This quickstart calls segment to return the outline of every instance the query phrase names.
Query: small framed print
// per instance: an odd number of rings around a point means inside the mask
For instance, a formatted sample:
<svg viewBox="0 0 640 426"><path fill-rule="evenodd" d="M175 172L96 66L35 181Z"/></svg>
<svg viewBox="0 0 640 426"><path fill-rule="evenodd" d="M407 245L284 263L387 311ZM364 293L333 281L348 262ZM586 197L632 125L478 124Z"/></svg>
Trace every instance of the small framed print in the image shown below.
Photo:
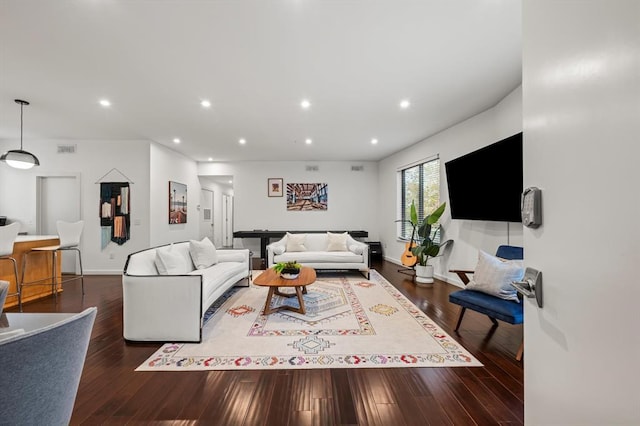
<svg viewBox="0 0 640 426"><path fill-rule="evenodd" d="M271 197L282 197L283 195L283 179L281 178L269 178L268 181L268 196Z"/></svg>

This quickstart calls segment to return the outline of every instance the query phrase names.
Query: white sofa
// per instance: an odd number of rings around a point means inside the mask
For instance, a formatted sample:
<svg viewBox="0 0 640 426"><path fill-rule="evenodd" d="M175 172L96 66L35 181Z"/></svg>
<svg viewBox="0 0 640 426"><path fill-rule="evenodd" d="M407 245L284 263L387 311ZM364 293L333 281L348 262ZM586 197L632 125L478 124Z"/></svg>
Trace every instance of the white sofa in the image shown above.
<svg viewBox="0 0 640 426"><path fill-rule="evenodd" d="M334 246L329 248L329 242L330 233L320 233L292 234L288 233L283 238L267 246L267 252L268 268L279 262L296 261L301 264L319 270L356 270L361 272L365 277L369 278L369 248L368 244L355 240L348 234L344 235L346 244L340 249ZM291 243L290 238L303 239L302 246ZM290 251L293 247L300 251ZM331 234L332 237L343 234Z"/></svg>
<svg viewBox="0 0 640 426"><path fill-rule="evenodd" d="M249 249L214 249L218 262L203 269L196 269L189 250L189 242L182 242L143 250L129 255L125 265L123 277L123 337L129 341L200 342L203 316L209 306L228 289L245 280L248 287L251 273ZM156 250L170 250L177 261L180 274L161 275L158 270L156 258Z"/></svg>

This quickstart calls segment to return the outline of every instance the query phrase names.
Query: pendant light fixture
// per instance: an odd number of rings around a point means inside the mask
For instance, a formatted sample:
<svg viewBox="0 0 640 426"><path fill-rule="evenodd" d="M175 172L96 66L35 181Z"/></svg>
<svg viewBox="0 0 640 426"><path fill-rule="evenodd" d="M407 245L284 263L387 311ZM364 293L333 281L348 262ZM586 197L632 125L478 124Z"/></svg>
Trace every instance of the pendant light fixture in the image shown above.
<svg viewBox="0 0 640 426"><path fill-rule="evenodd" d="M17 99L14 101L19 104L21 112L20 117L20 150L10 150L6 152L0 157L0 161L6 162L9 166L20 169L29 169L35 166L39 166L40 164L38 159L35 155L23 150L23 108L25 105L29 105L29 102Z"/></svg>

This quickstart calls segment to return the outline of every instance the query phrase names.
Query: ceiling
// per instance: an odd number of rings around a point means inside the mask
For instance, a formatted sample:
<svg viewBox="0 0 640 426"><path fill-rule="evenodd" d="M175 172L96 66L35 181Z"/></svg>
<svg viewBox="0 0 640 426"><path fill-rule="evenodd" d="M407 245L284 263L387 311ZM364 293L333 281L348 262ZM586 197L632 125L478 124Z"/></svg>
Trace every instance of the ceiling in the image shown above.
<svg viewBox="0 0 640 426"><path fill-rule="evenodd" d="M24 109L24 141L26 150L30 139L55 140L153 140L198 161L284 160L379 160L493 106L521 83L521 3L514 0L383 0L235 0L231 1L29 0L0 0L0 140L20 140L20 109L13 99L20 98L32 103ZM104 97L113 103L108 109L98 104ZM299 104L306 98L312 104L306 111ZM398 104L406 98L411 106L403 110ZM212 103L208 110L199 104L206 99ZM171 141L180 137L180 145Z"/></svg>

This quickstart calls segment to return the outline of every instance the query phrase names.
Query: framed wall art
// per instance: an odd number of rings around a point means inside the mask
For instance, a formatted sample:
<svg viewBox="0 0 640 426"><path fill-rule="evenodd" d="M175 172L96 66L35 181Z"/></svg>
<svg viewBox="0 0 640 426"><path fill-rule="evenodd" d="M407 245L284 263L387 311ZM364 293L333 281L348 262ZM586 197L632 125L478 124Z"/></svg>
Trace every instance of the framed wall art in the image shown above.
<svg viewBox="0 0 640 426"><path fill-rule="evenodd" d="M271 197L282 197L284 193L283 190L283 179L281 178L269 178L268 181L268 196Z"/></svg>
<svg viewBox="0 0 640 426"><path fill-rule="evenodd" d="M325 183L287 183L287 198L286 203L288 211L326 211L328 203L328 185Z"/></svg>
<svg viewBox="0 0 640 426"><path fill-rule="evenodd" d="M187 185L177 182L169 181L169 224L180 224L187 223Z"/></svg>

